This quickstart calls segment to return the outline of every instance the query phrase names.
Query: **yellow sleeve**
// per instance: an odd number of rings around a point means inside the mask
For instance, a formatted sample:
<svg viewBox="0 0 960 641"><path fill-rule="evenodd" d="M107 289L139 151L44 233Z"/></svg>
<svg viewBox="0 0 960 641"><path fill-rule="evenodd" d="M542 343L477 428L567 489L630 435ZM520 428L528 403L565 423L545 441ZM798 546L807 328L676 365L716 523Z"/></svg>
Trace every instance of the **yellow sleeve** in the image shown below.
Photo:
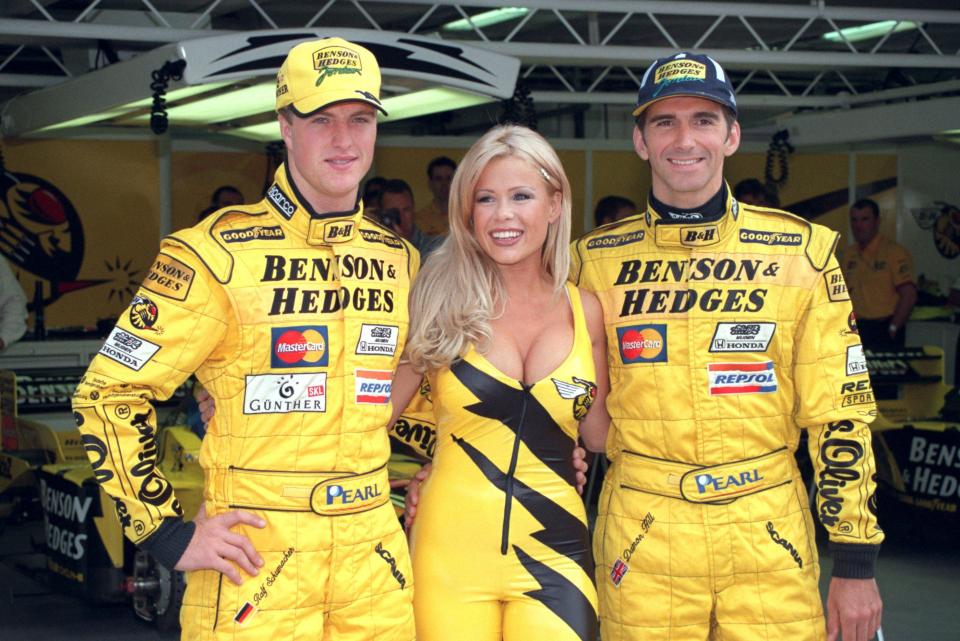
<svg viewBox="0 0 960 641"><path fill-rule="evenodd" d="M900 245L895 245L894 249L891 253L890 266L893 282L893 286L896 287L902 284L914 282L912 258L908 250Z"/></svg>
<svg viewBox="0 0 960 641"><path fill-rule="evenodd" d="M424 375L419 389L390 430L392 452L415 458L423 462L427 462L433 458L437 442L436 423L433 406L429 378Z"/></svg>
<svg viewBox="0 0 960 641"><path fill-rule="evenodd" d="M224 290L203 267L197 256L176 245L165 245L130 305L123 313L81 380L73 398L74 416L99 483L117 502L117 511L126 535L139 544L157 531L166 519L181 517L182 511L171 484L157 469L157 419L150 401L168 399L180 384L204 362L223 340L232 311Z"/></svg>
<svg viewBox="0 0 960 641"><path fill-rule="evenodd" d="M799 320L794 357L794 378L796 386L796 420L799 426L807 429L809 451L814 466L818 516L828 532L835 555L834 577L869 578L883 534L877 523L875 505L875 472L869 424L877 414L873 394L849 298L837 260L831 255L811 293L810 301Z"/></svg>

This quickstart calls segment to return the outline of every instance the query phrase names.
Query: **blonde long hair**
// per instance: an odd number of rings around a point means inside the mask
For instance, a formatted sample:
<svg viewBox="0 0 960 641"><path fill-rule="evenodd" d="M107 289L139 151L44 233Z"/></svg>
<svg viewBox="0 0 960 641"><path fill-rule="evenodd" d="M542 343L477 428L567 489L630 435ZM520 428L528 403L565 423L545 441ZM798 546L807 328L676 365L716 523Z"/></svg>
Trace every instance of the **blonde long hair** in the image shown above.
<svg viewBox="0 0 960 641"><path fill-rule="evenodd" d="M475 188L483 171L493 159L509 156L528 161L548 185L551 193L561 193L561 213L556 221L549 224L542 252L542 269L551 276L556 293L563 290L568 275L570 258L571 194L570 185L556 152L542 136L527 128L514 125L501 125L491 129L472 146L455 172L451 186L449 211L450 235L429 259L416 279L411 292L411 327L405 354L418 372L433 371L450 365L465 354L471 343L483 352L488 348L491 336L490 320L501 314L507 297L503 278L495 262L485 254L473 235L472 213Z"/></svg>

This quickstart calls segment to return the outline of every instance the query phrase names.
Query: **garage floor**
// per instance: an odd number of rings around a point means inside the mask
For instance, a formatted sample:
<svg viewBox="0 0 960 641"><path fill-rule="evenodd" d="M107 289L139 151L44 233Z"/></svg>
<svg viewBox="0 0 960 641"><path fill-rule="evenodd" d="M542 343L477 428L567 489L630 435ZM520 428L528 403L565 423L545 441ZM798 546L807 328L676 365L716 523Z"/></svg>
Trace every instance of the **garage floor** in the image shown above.
<svg viewBox="0 0 960 641"><path fill-rule="evenodd" d="M163 634L136 619L129 605L94 605L53 591L42 582L43 555L30 553L30 526L10 526L0 537L0 641L102 641L125 640L148 641L178 639L177 632ZM883 549L878 572L878 578L885 606L884 625L885 641L957 641L960 637L957 610L960 599L960 549L956 546L905 543L894 534ZM828 553L823 551L823 577L829 577L830 561ZM821 581L824 591L829 579Z"/></svg>

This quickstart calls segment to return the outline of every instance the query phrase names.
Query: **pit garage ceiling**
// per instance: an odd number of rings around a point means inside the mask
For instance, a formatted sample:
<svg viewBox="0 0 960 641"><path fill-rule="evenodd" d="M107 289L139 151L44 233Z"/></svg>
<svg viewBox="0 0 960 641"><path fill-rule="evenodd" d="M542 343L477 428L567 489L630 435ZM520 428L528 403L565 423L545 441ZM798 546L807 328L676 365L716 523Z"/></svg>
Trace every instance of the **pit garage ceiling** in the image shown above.
<svg viewBox="0 0 960 641"><path fill-rule="evenodd" d="M680 48L710 53L723 63L734 81L745 127L760 133L788 127L796 144L920 139L947 135L960 127L960 2L937 0L843 0L843 4L783 0L749 3L673 0L668 2L633 0L515 0L510 6L522 8L509 20L485 26L481 14L507 6L494 0L472 0L462 3L413 0L4 0L0 9L0 103L26 91L53 85L172 43L241 31L344 28L396 32L456 42L520 59L520 83L529 90L541 120L628 115L640 77L652 59ZM390 123L392 133L458 134L471 132L471 109L461 109L444 117L431 116ZM888 27L867 39L856 39L848 29L888 21ZM462 31L448 28L456 20L466 23Z"/></svg>

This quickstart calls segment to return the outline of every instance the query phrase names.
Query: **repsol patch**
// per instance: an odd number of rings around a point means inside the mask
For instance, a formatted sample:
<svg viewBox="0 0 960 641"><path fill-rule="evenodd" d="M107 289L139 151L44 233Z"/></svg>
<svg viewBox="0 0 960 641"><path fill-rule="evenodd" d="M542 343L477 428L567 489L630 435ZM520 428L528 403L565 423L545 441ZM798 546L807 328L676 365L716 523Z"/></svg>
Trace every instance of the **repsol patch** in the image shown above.
<svg viewBox="0 0 960 641"><path fill-rule="evenodd" d="M644 230L638 230L627 234L613 235L605 235L592 238L587 242L586 247L589 250L594 249L619 247L644 240L645 234Z"/></svg>
<svg viewBox="0 0 960 641"><path fill-rule="evenodd" d="M832 302L849 301L850 297L840 266L824 272L824 278L828 299Z"/></svg>
<svg viewBox="0 0 960 641"><path fill-rule="evenodd" d="M146 289L154 293L179 301L186 300L195 276L195 270L188 265L164 253L160 253L155 260L142 285Z"/></svg>
<svg viewBox="0 0 960 641"><path fill-rule="evenodd" d="M261 240L281 240L286 237L282 229L279 225L277 226L256 226L245 228L228 230L220 232L221 238L227 243L238 243Z"/></svg>
<svg viewBox="0 0 960 641"><path fill-rule="evenodd" d="M708 371L709 391L710 395L727 395L766 393L777 392L778 384L774 367L772 361L755 363L708 363Z"/></svg>
<svg viewBox="0 0 960 641"><path fill-rule="evenodd" d="M799 246L802 242L802 235L798 233L788 233L772 231L744 229L740 229L739 240L744 243L754 243L769 246Z"/></svg>
<svg viewBox="0 0 960 641"><path fill-rule="evenodd" d="M283 191L278 184L274 183L267 192L267 199L285 219L290 220L296 211L296 207L287 195Z"/></svg>

